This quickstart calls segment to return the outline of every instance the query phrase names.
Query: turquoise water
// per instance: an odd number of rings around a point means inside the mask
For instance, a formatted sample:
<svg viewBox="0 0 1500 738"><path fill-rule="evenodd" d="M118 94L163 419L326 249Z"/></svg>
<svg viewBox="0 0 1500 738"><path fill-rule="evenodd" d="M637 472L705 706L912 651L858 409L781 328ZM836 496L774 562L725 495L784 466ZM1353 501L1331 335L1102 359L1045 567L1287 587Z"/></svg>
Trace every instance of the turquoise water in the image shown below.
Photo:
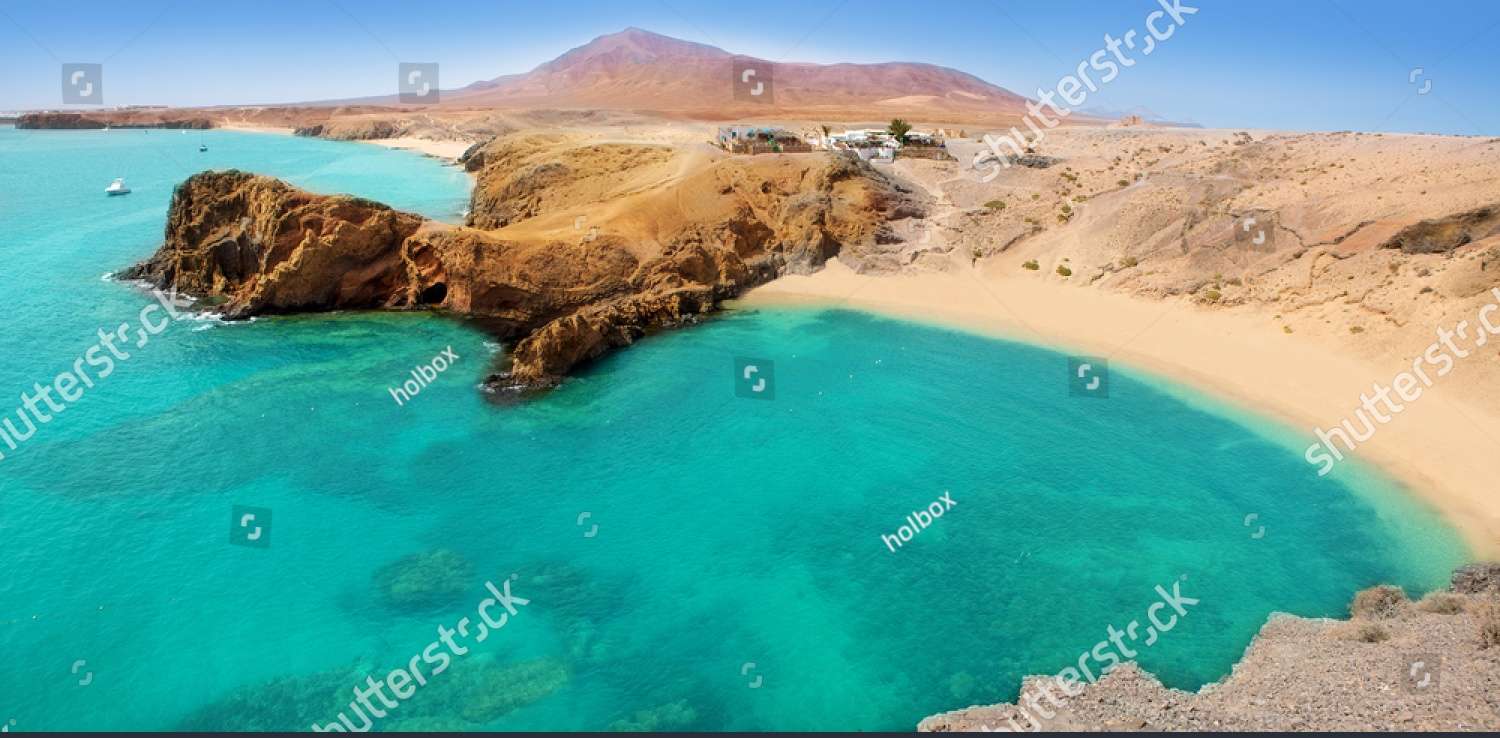
<svg viewBox="0 0 1500 738"><path fill-rule="evenodd" d="M1069 397L1063 357L1040 349L848 311L736 312L691 330L663 334L608 358L546 397L518 408L493 404L476 388L494 355L483 334L435 316L342 314L225 325L199 320L172 324L0 463L0 675L0 720L20 729L304 728L336 719L357 680L404 664L485 597L484 583L516 575L513 593L532 602L380 724L385 729L908 729L927 713L1014 698L1021 674L1056 672L1158 601L1153 586L1176 584L1199 604L1137 659L1171 686L1193 688L1225 676L1269 612L1340 616L1354 590L1389 580L1416 591L1438 586L1467 554L1453 531L1377 475L1347 464L1326 480L1300 459L1299 435L1116 366L1108 401ZM186 135L170 132L0 132L0 356L0 386L17 393L68 369L104 328L134 320L150 297L100 276L146 256L158 245L171 186L201 167L234 167L281 176L315 191L352 193L456 221L469 186L462 172L413 154L351 144L225 132ZM401 607L384 598L376 572L405 556L449 548L472 567L427 607ZM775 361L774 401L736 397L733 361L738 355ZM273 510L269 548L230 545L233 505ZM461 359L403 407L386 391L449 346ZM947 492L957 505L894 553L879 538ZM135 194L106 199L99 190L124 175Z"/></svg>

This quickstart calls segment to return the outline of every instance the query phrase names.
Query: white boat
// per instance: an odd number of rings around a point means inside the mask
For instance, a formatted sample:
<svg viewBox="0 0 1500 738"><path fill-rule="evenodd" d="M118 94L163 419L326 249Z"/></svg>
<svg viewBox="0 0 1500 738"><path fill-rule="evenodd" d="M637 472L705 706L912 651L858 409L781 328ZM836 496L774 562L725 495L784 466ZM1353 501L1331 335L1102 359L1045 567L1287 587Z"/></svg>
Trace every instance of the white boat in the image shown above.
<svg viewBox="0 0 1500 738"><path fill-rule="evenodd" d="M200 154L202 152L206 152L208 151L208 147L204 144L200 144L199 150Z"/></svg>
<svg viewBox="0 0 1500 738"><path fill-rule="evenodd" d="M108 196L112 196L129 194L131 191L124 183L123 178L117 178L104 190Z"/></svg>

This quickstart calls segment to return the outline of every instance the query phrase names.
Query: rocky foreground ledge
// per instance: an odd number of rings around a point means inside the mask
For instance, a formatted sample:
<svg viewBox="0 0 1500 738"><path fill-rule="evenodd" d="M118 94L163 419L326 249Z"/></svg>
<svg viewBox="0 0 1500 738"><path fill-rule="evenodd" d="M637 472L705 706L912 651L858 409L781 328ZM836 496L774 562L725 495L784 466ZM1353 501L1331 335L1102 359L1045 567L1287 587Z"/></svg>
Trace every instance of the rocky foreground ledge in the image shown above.
<svg viewBox="0 0 1500 738"><path fill-rule="evenodd" d="M1465 566L1454 574L1451 588L1412 602L1396 587L1378 587L1359 593L1351 605L1352 620L1307 619L1281 614L1271 616L1230 676L1195 693L1169 689L1131 663L1067 697L1050 677L1027 677L1021 695L1035 695L1036 708L1027 702L970 708L925 718L917 728L925 732L978 731L1441 731L1500 730L1500 563ZM1055 696L1057 704L1043 697L1044 691Z"/></svg>
<svg viewBox="0 0 1500 738"><path fill-rule="evenodd" d="M272 178L235 171L198 173L177 187L170 206L164 243L155 255L121 275L202 298L202 306L235 320L260 315L355 309L436 309L477 319L500 339L515 342L506 366L489 381L495 389L520 390L550 387L576 367L655 330L689 322L717 308L720 302L788 271L812 271L838 253L856 259L891 241L887 220L913 210L908 194L863 163L831 155L715 160L685 175L675 161L661 162L630 149L595 146L567 153L568 165L529 162L504 149L479 173L472 219L484 228L441 224L358 197L313 195ZM630 176L651 183L650 172L630 172L644 162L670 165L674 175L658 185L631 183L635 193L613 199L607 185Z"/></svg>

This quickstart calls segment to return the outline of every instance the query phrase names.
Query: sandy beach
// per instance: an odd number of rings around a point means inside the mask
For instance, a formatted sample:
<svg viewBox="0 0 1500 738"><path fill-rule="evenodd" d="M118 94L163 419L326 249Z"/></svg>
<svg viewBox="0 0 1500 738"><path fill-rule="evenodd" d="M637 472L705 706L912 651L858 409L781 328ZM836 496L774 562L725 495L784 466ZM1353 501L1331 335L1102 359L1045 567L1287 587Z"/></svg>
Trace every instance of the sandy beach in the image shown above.
<svg viewBox="0 0 1500 738"><path fill-rule="evenodd" d="M1315 442L1314 427L1330 428L1348 417L1374 382L1388 384L1396 374L1411 367L1411 361L1375 362L1347 356L1312 338L1286 333L1264 308L1207 310L1179 300L1155 301L1028 278L1001 276L965 266L952 271L890 276L862 276L836 262L812 276L785 276L748 294L736 306L837 305L903 318L942 324L1074 353L1102 356L1201 389L1249 411L1277 418L1306 433L1308 446ZM1446 517L1480 557L1500 555L1500 498L1493 481L1500 478L1500 418L1466 402L1457 374L1442 380L1350 455L1382 469Z"/></svg>
<svg viewBox="0 0 1500 738"><path fill-rule="evenodd" d="M473 143L468 141L436 140L414 137L399 137L395 138L365 140L360 142L398 149L416 151L430 156L448 161L456 161Z"/></svg>
<svg viewBox="0 0 1500 738"><path fill-rule="evenodd" d="M377 145L389 148L416 151L430 156L448 161L456 161L473 143L468 141L446 140L436 140L416 137L405 136L392 138L362 140L357 142ZM221 123L217 127L222 130L289 135L294 135L294 129L280 126L259 125L248 123Z"/></svg>

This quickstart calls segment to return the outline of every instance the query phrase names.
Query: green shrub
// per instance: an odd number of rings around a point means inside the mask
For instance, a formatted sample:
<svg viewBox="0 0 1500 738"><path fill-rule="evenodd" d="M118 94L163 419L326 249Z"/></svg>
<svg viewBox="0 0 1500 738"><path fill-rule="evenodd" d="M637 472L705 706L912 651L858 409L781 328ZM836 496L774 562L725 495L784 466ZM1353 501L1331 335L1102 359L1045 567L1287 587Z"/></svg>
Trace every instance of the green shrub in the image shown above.
<svg viewBox="0 0 1500 738"><path fill-rule="evenodd" d="M1033 260L1028 260L1022 264L1022 268L1030 270L1039 270L1039 265L1037 261Z"/></svg>
<svg viewBox="0 0 1500 738"><path fill-rule="evenodd" d="M983 204L987 208L991 210L1001 210L1006 207L1006 203L1004 201L996 199L998 200L991 200Z"/></svg>
<svg viewBox="0 0 1500 738"><path fill-rule="evenodd" d="M1069 267L1063 265L1059 265L1056 270L1056 273L1063 277L1071 277L1073 273Z"/></svg>
<svg viewBox="0 0 1500 738"><path fill-rule="evenodd" d="M1121 263L1124 268L1133 268L1137 266L1139 262L1135 257L1125 257Z"/></svg>
<svg viewBox="0 0 1500 738"><path fill-rule="evenodd" d="M1388 631L1379 624L1367 622L1352 623L1343 631L1346 638L1366 643L1378 643L1388 640L1390 636Z"/></svg>

